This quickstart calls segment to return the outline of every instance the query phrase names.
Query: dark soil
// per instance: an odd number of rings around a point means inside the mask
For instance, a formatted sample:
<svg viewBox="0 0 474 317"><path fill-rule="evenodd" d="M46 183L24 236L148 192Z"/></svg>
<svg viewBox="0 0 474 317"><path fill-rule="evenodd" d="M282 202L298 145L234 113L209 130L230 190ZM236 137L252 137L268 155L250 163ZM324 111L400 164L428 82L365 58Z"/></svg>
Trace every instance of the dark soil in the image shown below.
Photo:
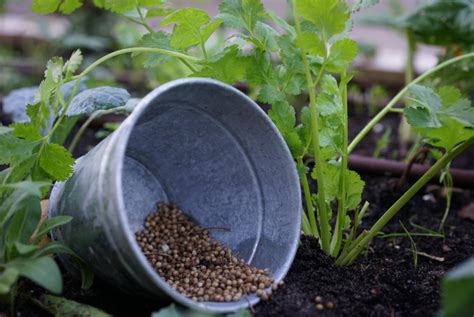
<svg viewBox="0 0 474 317"><path fill-rule="evenodd" d="M349 267L334 267L332 261L321 252L315 239L307 237L303 238L293 265L285 280L286 286L274 294L270 301L254 307L257 316L436 316L440 306L440 282L446 271L474 254L474 223L458 217L456 212L474 199L474 192L455 192L452 208L445 229L445 238L424 237L414 238L418 251L432 256L444 258L442 262L418 255L418 263L416 267L408 238L379 238L374 241L366 254ZM417 195L386 227L385 232L402 232L399 220L411 231L415 232L409 221L436 230L444 210L444 199L440 198L438 190L434 191ZM386 210L400 194L393 190L397 180L384 177L372 177L366 180L366 199L371 202L370 213L366 215L365 226L376 221L382 210ZM336 304L334 310L316 311L315 296L321 296L324 302L331 301Z"/></svg>

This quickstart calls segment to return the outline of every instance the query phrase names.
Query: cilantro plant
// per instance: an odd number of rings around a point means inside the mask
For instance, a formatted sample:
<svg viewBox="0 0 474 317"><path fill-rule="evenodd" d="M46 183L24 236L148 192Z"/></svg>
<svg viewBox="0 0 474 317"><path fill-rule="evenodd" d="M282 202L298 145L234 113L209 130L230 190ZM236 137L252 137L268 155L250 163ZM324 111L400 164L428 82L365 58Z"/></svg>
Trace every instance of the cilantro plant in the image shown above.
<svg viewBox="0 0 474 317"><path fill-rule="evenodd" d="M146 30L138 46L118 50L101 58L86 68L78 75L66 78L80 80L97 66L119 55L128 54L144 60L145 67L155 67L171 59L178 59L194 76L209 77L229 83L245 80L255 92L257 100L271 105L269 115L281 132L295 160L301 181L305 200L302 231L318 239L323 252L334 258L337 265L349 265L387 223L430 179L436 175L454 158L474 142L471 105L455 88L446 88L437 92L418 84L434 73L459 61L474 57L474 52L445 61L408 84L374 117L349 144L348 137L347 86L353 75L349 68L358 51L356 42L347 37L352 25L351 14L377 2L376 0L356 0L350 9L344 0L291 0L293 23L288 22L265 9L259 0L223 0L219 7L219 14L212 19L205 11L193 8L174 9L163 0L142 0L119 2L94 0L96 6L113 11ZM410 90L410 104L403 110L408 120L429 144L445 149L437 162L405 193L393 204L369 230L359 232L358 228L370 204L361 200L364 183L356 172L348 169L348 156L364 137L393 107ZM79 8L83 2L66 0L43 1L35 0L32 7L38 12L47 13L58 11L69 13ZM230 34L218 50L210 52L208 42L220 26L226 27ZM307 105L297 112L291 104L294 96L306 95L310 97ZM151 17L160 19L159 26L173 26L172 31L156 30L149 23ZM317 192L311 192L308 176L317 183ZM306 158L310 158L316 165L311 169ZM449 133L454 128L458 133Z"/></svg>
<svg viewBox="0 0 474 317"><path fill-rule="evenodd" d="M54 141L58 137L73 95L80 85L80 81L76 81L73 86L64 86L72 77L82 60L81 52L77 51L65 62L60 58L54 58L48 62L45 77L37 89L35 100L26 106L26 111L29 121L12 123L9 127L0 126L0 164L9 166L0 172L0 297L12 303L17 289L19 277L25 277L54 293L61 293L62 281L59 269L51 254L56 253L67 253L80 264L83 277L83 287L88 287L92 281L91 276L82 260L75 255L69 248L59 242L48 242L43 239L50 230L71 221L70 216L57 216L42 221L40 200L46 197L52 182L66 180L71 172L74 160L69 152L62 146ZM66 94L70 95L68 99L64 98Z"/></svg>

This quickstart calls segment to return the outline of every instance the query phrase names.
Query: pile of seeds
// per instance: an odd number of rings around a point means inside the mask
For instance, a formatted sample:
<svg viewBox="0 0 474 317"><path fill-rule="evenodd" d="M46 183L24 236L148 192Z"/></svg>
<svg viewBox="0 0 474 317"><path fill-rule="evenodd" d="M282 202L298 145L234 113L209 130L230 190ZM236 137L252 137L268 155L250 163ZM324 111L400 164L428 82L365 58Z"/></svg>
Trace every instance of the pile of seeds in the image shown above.
<svg viewBox="0 0 474 317"><path fill-rule="evenodd" d="M157 203L157 212L149 214L145 222L145 229L136 233L136 239L146 257L157 272L162 277L176 290L195 301L213 301L220 302L239 301L243 295L253 293L265 300L271 295L271 290L264 291L269 288L275 290L278 286L269 276L269 269L258 269L247 264L242 260L232 254L231 250L210 238L208 230L195 226L174 204L170 205L162 203Z"/></svg>

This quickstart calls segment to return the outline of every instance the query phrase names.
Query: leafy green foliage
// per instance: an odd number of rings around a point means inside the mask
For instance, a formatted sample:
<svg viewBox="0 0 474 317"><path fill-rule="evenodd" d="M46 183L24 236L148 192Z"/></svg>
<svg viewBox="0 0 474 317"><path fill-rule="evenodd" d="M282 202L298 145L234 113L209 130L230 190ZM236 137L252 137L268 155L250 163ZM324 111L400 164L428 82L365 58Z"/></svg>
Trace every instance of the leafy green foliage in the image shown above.
<svg viewBox="0 0 474 317"><path fill-rule="evenodd" d="M450 1L434 0L421 5L402 18L400 22L401 26L410 30L417 41L429 44L446 46L451 45L462 45L466 46L474 44L474 13L472 0L454 0Z"/></svg>
<svg viewBox="0 0 474 317"><path fill-rule="evenodd" d="M139 45L145 47L158 48L162 49L171 50L170 41L170 35L164 32L160 31L160 32L149 33L144 35L140 40ZM171 58L170 56L162 54L152 53L154 54L146 54L146 59L145 57L144 65L146 68L150 68L155 67L160 64L170 60ZM140 54L134 54L135 56Z"/></svg>
<svg viewBox="0 0 474 317"><path fill-rule="evenodd" d="M345 1L335 0L297 0L297 9L302 18L313 24L316 29L319 36L324 42L330 40L335 35L341 33L345 30L346 23L349 19L350 15L347 5Z"/></svg>
<svg viewBox="0 0 474 317"><path fill-rule="evenodd" d="M175 24L171 37L170 44L172 48L180 50L185 50L191 47L199 44L204 45L209 38L219 26L223 22L218 19L210 22L210 18L207 12L198 9L190 8L185 8L173 12L161 21L161 25L164 26L171 24Z"/></svg>
<svg viewBox="0 0 474 317"><path fill-rule="evenodd" d="M409 124L413 126L426 140L429 144L449 150L458 144L474 136L474 109L468 99L462 97L460 91L453 87L443 87L439 89L437 94L433 89L415 84L410 90L409 104L405 111L405 115Z"/></svg>
<svg viewBox="0 0 474 317"><path fill-rule="evenodd" d="M54 260L49 255L37 258L29 259L17 259L12 261L7 264L7 267L17 270L19 275L28 278L49 291L55 293L60 293L62 290L62 280L59 268Z"/></svg>
<svg viewBox="0 0 474 317"><path fill-rule="evenodd" d="M223 20L226 25L233 28L244 29L248 31L253 31L258 21L260 21L265 16L264 9L262 3L258 0L223 0L219 6L219 18Z"/></svg>
<svg viewBox="0 0 474 317"><path fill-rule="evenodd" d="M442 307L441 316L445 317L470 316L474 315L474 307L472 304L472 299L474 295L474 258L471 258L456 267L447 273L442 282Z"/></svg>
<svg viewBox="0 0 474 317"><path fill-rule="evenodd" d="M33 0L32 10L39 13L43 14L47 14L55 12L58 10L63 13L68 14L73 12L77 9L82 6L83 2L82 0Z"/></svg>
<svg viewBox="0 0 474 317"><path fill-rule="evenodd" d="M63 146L53 143L49 143L44 146L43 151L40 155L39 163L42 169L47 173L54 179L61 181L65 181L69 176L73 170L72 166L74 165L75 161L70 153Z"/></svg>
<svg viewBox="0 0 474 317"><path fill-rule="evenodd" d="M66 115L69 116L75 116L79 115L90 114L97 110L101 110L115 108L124 106L130 98L130 94L125 89L106 86L99 87L88 89L80 93L73 98L67 110Z"/></svg>
<svg viewBox="0 0 474 317"><path fill-rule="evenodd" d="M241 55L241 53L236 45L232 45L227 47L221 52L207 59L202 62L203 68L193 75L201 77L210 77L231 84L244 79L247 73L248 65L249 62L247 57Z"/></svg>
<svg viewBox="0 0 474 317"><path fill-rule="evenodd" d="M56 242L39 245L40 238L46 235L51 229L71 221L70 217L52 218L40 225L41 213L40 200L46 196L53 180L66 180L71 173L74 160L69 152L59 144L52 143L53 137L61 125L68 109L71 105L80 114L85 112L84 102L71 104L75 93L80 90L83 84L80 78L76 80L73 75L83 61L80 51L75 51L66 63L60 58L52 58L47 64L44 79L39 86L25 90L28 94L25 98L12 94L9 102L19 107L28 118L17 116L22 122L17 121L8 127L0 126L0 164L10 165L0 173L0 294L7 294L13 290L20 276L29 279L53 293L59 293L62 289L62 278L57 264L50 255L54 253L67 253L80 265L83 276L83 287L91 286L92 277L84 262L68 248ZM59 8L64 11L71 1L64 1ZM96 103L96 108L104 105ZM34 91L35 95L29 94Z"/></svg>

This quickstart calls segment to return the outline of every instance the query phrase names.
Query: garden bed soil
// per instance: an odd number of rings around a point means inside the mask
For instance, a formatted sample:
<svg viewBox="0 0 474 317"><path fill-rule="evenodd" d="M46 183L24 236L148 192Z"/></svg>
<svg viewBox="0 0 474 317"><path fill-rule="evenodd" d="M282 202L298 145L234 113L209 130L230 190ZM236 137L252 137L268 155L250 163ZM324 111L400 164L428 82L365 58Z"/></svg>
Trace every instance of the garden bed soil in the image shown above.
<svg viewBox="0 0 474 317"><path fill-rule="evenodd" d="M445 227L445 239L429 237L414 237L418 251L436 257L444 258L442 262L418 254L418 265L414 267L413 255L408 238L378 238L371 245L367 253L349 267L335 267L332 260L323 255L314 239L307 237L303 237L294 262L285 280L285 285L277 290L268 302L263 302L253 308L256 317L280 316L436 316L440 306L440 282L444 274L451 268L474 254L474 222L458 217L458 211L474 200L474 191L454 191L453 205ZM156 311L169 304L132 295L123 294L98 279L90 290L80 290L78 282L74 280L66 273L63 297L96 306L115 316L150 316L151 312ZM411 231L410 221L433 229L437 228L443 213L445 200L440 195L439 188L431 186L420 193L386 227L385 232L402 232L399 220ZM397 181L393 178L370 176L363 176L366 182L366 198L371 204L362 227L367 227L377 219L382 211L387 209L400 193L393 189ZM18 311L24 316L49 316L31 303L28 296L38 296L42 291L30 283L25 283L17 302ZM336 306L332 309L317 310L315 299L319 295L324 303L330 301ZM6 307L0 305L0 312L6 312Z"/></svg>

